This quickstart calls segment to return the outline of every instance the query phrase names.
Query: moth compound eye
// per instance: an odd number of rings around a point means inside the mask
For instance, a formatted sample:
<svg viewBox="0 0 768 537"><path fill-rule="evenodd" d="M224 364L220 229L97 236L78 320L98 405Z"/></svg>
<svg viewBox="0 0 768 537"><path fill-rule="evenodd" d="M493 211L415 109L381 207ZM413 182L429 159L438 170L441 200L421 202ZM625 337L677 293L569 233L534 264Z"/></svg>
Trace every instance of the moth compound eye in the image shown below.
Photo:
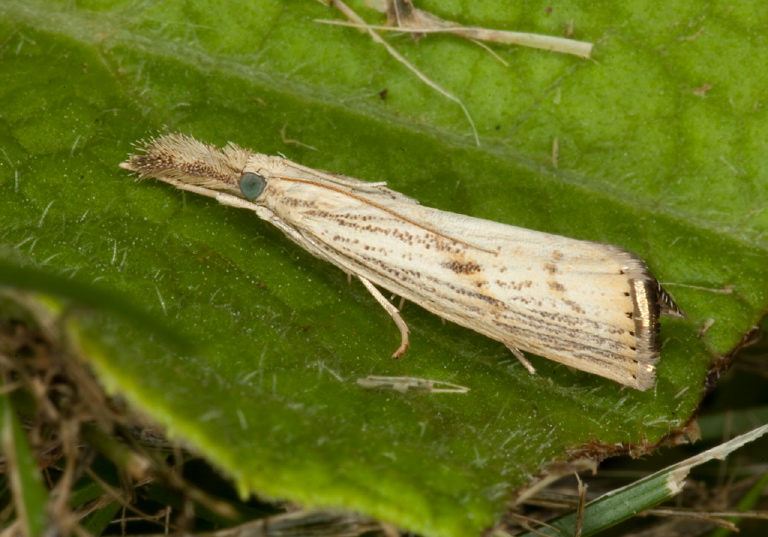
<svg viewBox="0 0 768 537"><path fill-rule="evenodd" d="M244 197L250 200L257 198L263 191L266 185L266 182L265 178L255 173L248 172L241 175L239 185L240 190Z"/></svg>

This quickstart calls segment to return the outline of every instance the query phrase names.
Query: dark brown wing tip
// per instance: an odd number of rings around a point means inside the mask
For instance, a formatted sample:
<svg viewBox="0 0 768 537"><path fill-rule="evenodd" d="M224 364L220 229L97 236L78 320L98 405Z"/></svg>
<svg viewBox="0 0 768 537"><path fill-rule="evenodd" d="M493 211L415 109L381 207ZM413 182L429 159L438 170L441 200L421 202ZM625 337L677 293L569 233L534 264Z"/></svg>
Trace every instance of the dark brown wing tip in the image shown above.
<svg viewBox="0 0 768 537"><path fill-rule="evenodd" d="M652 277L643 264L635 277L630 280L631 292L634 309L633 318L635 326L635 341L637 358L636 389L644 391L653 386L655 382L656 365L659 360L661 346L659 340L660 325L659 321L660 309L658 298L658 282Z"/></svg>
<svg viewBox="0 0 768 537"><path fill-rule="evenodd" d="M659 317L663 315L678 318L686 318L685 314L643 264L641 275L631 281L635 323L638 364L637 379L635 388L641 391L645 391L653 386L655 382L656 365L659 359L661 349L661 345L659 337L660 327Z"/></svg>

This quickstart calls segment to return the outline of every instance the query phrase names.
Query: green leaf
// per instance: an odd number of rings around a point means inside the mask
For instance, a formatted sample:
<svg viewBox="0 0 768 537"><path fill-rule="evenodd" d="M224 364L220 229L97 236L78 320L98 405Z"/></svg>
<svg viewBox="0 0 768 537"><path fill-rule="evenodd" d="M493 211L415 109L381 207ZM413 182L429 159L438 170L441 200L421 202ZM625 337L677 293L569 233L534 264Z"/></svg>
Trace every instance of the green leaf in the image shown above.
<svg viewBox="0 0 768 537"><path fill-rule="evenodd" d="M33 266L27 266L11 251L0 252L0 285L60 297L78 305L108 311L121 317L149 334L156 335L174 347L176 351L189 352L188 341L185 337L167 326L162 318L151 315L136 306L119 294L94 284L85 284L69 277L54 274ZM53 309L60 312L61 304L47 304Z"/></svg>
<svg viewBox="0 0 768 537"><path fill-rule="evenodd" d="M311 507L346 507L435 537L474 534L494 524L509 504L512 491L537 476L548 463L578 454L600 458L622 446L651 446L689 421L704 392L713 355L727 355L759 320L768 305L766 250L767 200L765 73L749 66L768 64L763 4L754 0L727 7L680 0L646 9L606 2L543 3L421 2L418 7L467 25L561 35L572 19L577 38L598 43L595 62L533 49L491 46L511 64L507 69L481 48L454 36L384 36L408 59L464 103L482 138L478 148L461 108L422 83L362 32L312 22L341 15L316 1L161 2L8 0L0 6L0 239L29 265L111 289L191 336L196 353L176 353L143 329L109 314L72 318L68 331L104 382L233 476L242 491L289 499ZM533 356L539 374L531 377L502 345L406 304L403 314L412 331L412 350L397 363L387 358L398 344L397 329L362 286L331 266L302 251L255 215L226 208L156 183L138 183L116 166L132 151L130 143L168 129L221 145L228 141L312 166L368 180L382 180L426 205L562 235L617 244L642 255L690 318L662 323L663 351L656 388L643 394ZM472 388L467 394L371 392L354 382L369 375L409 376L449 382ZM355 1L352 6L374 24L383 19ZM558 168L551 163L553 140L559 145Z"/></svg>
<svg viewBox="0 0 768 537"><path fill-rule="evenodd" d="M43 534L48 522L46 508L47 492L40 477L34 456L19 422L9 394L0 393L0 451L6 464L18 524L16 528L20 535L34 536ZM5 385L0 378L0 389Z"/></svg>

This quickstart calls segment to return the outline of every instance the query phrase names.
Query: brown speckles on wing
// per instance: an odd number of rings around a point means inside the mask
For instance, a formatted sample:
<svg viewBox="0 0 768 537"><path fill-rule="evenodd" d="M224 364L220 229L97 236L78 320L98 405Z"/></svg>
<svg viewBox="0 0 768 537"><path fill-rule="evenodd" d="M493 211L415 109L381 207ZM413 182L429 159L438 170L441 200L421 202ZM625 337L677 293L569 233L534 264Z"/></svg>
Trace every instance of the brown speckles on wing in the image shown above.
<svg viewBox="0 0 768 537"><path fill-rule="evenodd" d="M452 259L450 260L442 261L441 265L459 275L472 275L483 271L482 267L477 262L471 261L464 261Z"/></svg>
<svg viewBox="0 0 768 537"><path fill-rule="evenodd" d="M648 297L638 295L638 285L647 293L645 282L653 281L640 260L619 248L540 233L413 205L390 204L388 212L369 205L345 202L343 193L325 196L325 202L338 208L295 210L300 206L293 202L283 203L286 211L291 208L290 218L300 219L300 227L325 249L325 257L349 272L363 274L365 278L449 320L526 351L642 389L649 387L648 372L639 372L640 366L650 366L650 379L657 358L658 305L635 306ZM483 244L483 251L467 245L464 239ZM397 216L400 209L407 218Z"/></svg>

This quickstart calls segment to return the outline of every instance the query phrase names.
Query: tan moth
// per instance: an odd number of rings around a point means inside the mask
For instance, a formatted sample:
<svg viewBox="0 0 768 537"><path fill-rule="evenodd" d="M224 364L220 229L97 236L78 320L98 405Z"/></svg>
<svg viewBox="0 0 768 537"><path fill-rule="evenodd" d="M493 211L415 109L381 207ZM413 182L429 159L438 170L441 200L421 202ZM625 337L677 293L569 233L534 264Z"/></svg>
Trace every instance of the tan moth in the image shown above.
<svg viewBox="0 0 768 537"><path fill-rule="evenodd" d="M181 134L170 134L152 140L121 166L144 177L152 177L188 191L210 197L225 205L252 210L306 250L357 277L394 320L400 331L401 343L393 357L400 357L409 346L408 329L397 308L378 291L377 285L440 316L505 344L531 372L535 371L521 351L526 351L643 391L653 386L660 349L659 315L685 316L636 255L611 245L568 238L425 207L413 199L385 187L385 183L371 183L302 166L287 159L256 153L233 144L219 149Z"/></svg>

